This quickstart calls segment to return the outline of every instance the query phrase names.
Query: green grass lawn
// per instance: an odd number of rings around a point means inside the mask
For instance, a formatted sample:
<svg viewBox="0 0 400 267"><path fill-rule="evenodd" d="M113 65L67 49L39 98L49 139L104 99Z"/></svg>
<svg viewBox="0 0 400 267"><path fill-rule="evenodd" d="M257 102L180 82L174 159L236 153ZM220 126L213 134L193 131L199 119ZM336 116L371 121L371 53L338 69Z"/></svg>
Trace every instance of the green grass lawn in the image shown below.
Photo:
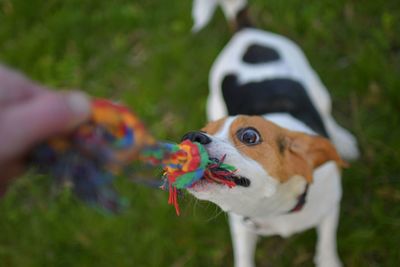
<svg viewBox="0 0 400 267"><path fill-rule="evenodd" d="M81 88L92 95L124 101L138 113L157 137L164 140L176 140L187 131L200 128L205 122L205 103L208 91L208 71L213 61L231 35L220 11L210 25L196 36L191 35L191 1L121 0L112 1L52 0L0 0L0 61L23 71L36 80L55 88ZM298 0L276 1L250 0L253 17L260 27L285 35L299 43L331 93L334 104L334 114L340 123L353 131L359 140L363 155L343 176L344 193L338 238L339 252L346 266L398 266L400 262L400 6L397 0L335 1L323 0L307 2ZM210 266L232 266L232 252L226 216L215 205L197 201L187 195L181 202L183 211L180 217L175 216L173 207L167 205L167 192L151 189L120 179L119 189L130 201L130 205L122 215L114 216L105 215L80 203L67 191L57 195L51 188L49 179L30 173L15 183L5 198L0 201L0 266ZM309 231L285 240L277 237L261 239L256 256L258 266L312 266L315 241L315 231Z"/></svg>

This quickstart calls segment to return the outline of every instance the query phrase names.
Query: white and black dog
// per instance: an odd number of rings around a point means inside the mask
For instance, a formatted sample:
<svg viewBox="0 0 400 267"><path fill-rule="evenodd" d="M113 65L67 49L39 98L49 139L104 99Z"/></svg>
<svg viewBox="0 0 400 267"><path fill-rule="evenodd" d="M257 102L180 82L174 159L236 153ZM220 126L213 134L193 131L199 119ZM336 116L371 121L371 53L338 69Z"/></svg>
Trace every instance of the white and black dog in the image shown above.
<svg viewBox="0 0 400 267"><path fill-rule="evenodd" d="M210 73L210 93L207 106L209 122L201 131L188 133L184 138L202 143L212 158L221 158L226 155L225 162L237 168L237 186L231 189L218 184L200 183L188 190L197 198L212 201L229 214L236 267L254 267L254 254L257 236L280 235L286 237L290 235L313 227L317 228L318 238L315 262L318 266L329 267L341 266L336 247L336 232L339 215L341 192L340 167L344 165L336 151L345 159L354 159L358 157L358 150L356 140L351 134L336 123L331 114L331 100L328 92L298 46L284 36L252 28L246 15L246 0L194 0L193 15L195 22L194 30L199 30L207 23L216 7L220 4L228 19L235 23L237 31L215 61ZM334 146L326 139L331 138Z"/></svg>

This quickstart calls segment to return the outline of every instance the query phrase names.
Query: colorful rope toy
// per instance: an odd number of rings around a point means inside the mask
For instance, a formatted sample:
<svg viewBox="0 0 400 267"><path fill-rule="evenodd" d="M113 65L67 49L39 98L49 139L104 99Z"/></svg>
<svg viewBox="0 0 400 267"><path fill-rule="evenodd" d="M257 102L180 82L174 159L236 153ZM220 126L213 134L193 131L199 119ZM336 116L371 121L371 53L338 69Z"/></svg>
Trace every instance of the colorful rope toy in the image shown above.
<svg viewBox="0 0 400 267"><path fill-rule="evenodd" d="M192 187L202 179L208 182L220 183L230 187L235 186L234 177L235 167L223 163L223 160L210 159L207 152L201 144L186 140L179 144L156 142L138 118L124 106L102 99L95 99L92 105L92 116L90 120L80 126L71 134L50 139L35 149L32 154L31 161L41 171L55 177L58 184L70 184L78 197L86 202L99 206L109 211L115 212L121 210L122 202L113 188L112 183L116 175L120 173L136 159L153 166L161 166L164 170L165 181L162 188L169 190L169 203L174 205L179 216L179 208L177 200L177 194L179 190Z"/></svg>
<svg viewBox="0 0 400 267"><path fill-rule="evenodd" d="M178 190L189 188L196 185L202 178L209 182L213 182L226 185L229 187L235 187L234 177L235 167L223 163L223 158L220 162L215 159L210 159L207 152L201 144L186 140L179 144L159 143L152 147L148 147L143 150L141 154L142 160L153 165L161 165L165 171L164 175L165 179L162 188L169 190L169 198L168 203L174 205L177 214L180 215L179 206L177 200L177 196Z"/></svg>

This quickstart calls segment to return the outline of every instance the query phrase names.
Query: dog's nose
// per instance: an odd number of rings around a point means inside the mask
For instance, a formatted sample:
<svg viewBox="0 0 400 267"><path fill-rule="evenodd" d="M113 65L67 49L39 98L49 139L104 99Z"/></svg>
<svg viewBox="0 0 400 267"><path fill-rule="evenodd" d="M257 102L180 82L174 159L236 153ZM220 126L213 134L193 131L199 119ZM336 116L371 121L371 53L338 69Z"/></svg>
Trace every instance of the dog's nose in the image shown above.
<svg viewBox="0 0 400 267"><path fill-rule="evenodd" d="M203 145L205 145L211 143L211 139L205 134L201 132L195 131L197 132L191 132L187 133L182 137L182 141L187 140L189 140L193 142L197 142Z"/></svg>

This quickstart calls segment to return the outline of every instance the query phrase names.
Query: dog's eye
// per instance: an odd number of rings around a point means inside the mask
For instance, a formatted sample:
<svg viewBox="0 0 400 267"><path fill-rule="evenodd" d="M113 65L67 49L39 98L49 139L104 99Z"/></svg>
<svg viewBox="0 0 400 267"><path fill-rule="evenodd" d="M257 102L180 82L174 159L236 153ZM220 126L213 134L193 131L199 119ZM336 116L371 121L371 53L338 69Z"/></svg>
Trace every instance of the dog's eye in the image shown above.
<svg viewBox="0 0 400 267"><path fill-rule="evenodd" d="M247 145L255 145L261 143L262 140L261 139L260 135L256 129L250 127L248 128L241 129L237 132L237 136L239 140L243 143Z"/></svg>

